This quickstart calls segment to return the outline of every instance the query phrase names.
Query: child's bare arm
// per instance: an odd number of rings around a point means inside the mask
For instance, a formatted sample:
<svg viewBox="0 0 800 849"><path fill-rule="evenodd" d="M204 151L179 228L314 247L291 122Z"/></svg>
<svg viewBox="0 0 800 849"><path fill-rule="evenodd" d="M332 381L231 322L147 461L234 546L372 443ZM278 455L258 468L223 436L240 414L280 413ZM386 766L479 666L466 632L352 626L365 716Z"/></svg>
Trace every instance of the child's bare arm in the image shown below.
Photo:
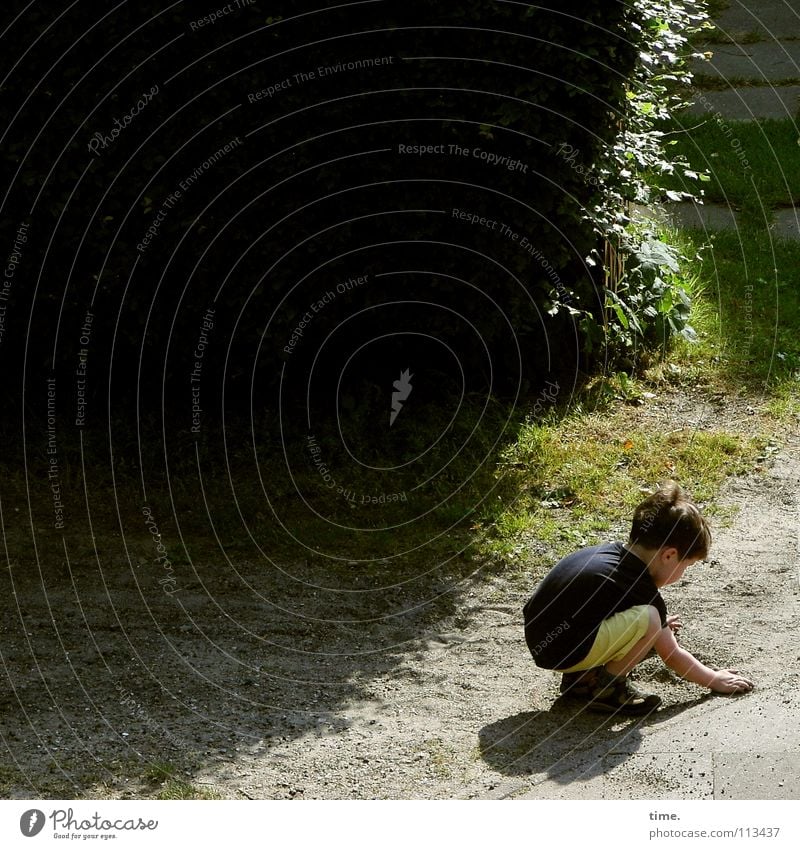
<svg viewBox="0 0 800 849"><path fill-rule="evenodd" d="M690 653L679 646L671 627L662 628L655 644L656 651L662 659L677 675L698 685L708 687L716 692L723 693L745 692L752 689L753 683L735 670L727 669L715 670L703 664Z"/></svg>

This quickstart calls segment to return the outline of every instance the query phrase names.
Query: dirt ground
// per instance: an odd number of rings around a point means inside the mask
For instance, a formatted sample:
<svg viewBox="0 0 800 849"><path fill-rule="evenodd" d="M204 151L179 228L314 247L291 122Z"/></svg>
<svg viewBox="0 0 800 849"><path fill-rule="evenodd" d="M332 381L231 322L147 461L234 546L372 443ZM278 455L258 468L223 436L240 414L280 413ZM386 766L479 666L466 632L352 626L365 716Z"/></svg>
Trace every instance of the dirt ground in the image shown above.
<svg viewBox="0 0 800 849"><path fill-rule="evenodd" d="M729 527L717 528L711 560L695 565L680 584L664 590L668 608L683 617L682 643L708 664L738 668L757 681L753 694L723 698L675 679L656 658L646 661L635 673L642 687L663 697L664 707L644 720L594 715L557 702L557 675L536 669L523 642L520 610L536 579L523 568L456 579L441 572L404 585L370 585L356 568L348 586L327 587L324 568L312 562L272 565L254 562L196 563L178 576L181 591L169 596L153 575L153 552L131 546L132 565L64 555L60 572L41 579L33 552L27 563L13 557L2 578L2 654L0 795L6 798L150 798L162 791L163 769L203 791L234 799L731 798L798 798L800 735L798 609L800 466L797 437L791 437L748 476L730 479L720 499L733 516ZM640 414L685 421L689 414L704 428L709 408L689 400L652 402ZM726 415L744 424L752 411L730 403ZM742 755L752 767L743 779ZM608 538L625 534L621 525Z"/></svg>

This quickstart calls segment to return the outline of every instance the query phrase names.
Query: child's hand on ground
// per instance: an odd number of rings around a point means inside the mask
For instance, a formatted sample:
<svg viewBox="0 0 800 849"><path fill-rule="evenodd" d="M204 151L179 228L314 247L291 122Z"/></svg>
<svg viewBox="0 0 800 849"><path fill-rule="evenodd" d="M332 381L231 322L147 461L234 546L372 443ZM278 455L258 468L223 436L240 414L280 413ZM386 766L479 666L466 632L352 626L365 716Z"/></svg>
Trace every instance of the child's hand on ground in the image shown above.
<svg viewBox="0 0 800 849"><path fill-rule="evenodd" d="M667 626L671 629L673 633L677 635L680 631L682 627L682 622L680 619L679 615L675 614L676 615L668 615L666 620Z"/></svg>
<svg viewBox="0 0 800 849"><path fill-rule="evenodd" d="M733 693L748 692L753 689L753 682L741 675L738 670L730 669L717 670L710 687L714 692L730 694Z"/></svg>

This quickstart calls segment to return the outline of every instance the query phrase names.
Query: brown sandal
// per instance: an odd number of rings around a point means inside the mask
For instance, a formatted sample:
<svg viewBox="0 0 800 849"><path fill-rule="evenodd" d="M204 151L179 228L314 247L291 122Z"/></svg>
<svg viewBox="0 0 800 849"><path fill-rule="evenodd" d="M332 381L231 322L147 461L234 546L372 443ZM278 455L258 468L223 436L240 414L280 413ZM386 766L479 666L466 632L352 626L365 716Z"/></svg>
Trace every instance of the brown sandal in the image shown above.
<svg viewBox="0 0 800 849"><path fill-rule="evenodd" d="M597 675L597 683L589 697L587 708L594 711L612 713L621 713L627 715L644 715L658 708L662 704L661 699L657 695L642 693L628 680L627 676L613 676L603 668Z"/></svg>
<svg viewBox="0 0 800 849"><path fill-rule="evenodd" d="M563 673L560 686L560 692L562 696L581 698L586 698L591 696L593 691L597 684L597 677L598 671L603 667L595 667L590 669L573 672Z"/></svg>

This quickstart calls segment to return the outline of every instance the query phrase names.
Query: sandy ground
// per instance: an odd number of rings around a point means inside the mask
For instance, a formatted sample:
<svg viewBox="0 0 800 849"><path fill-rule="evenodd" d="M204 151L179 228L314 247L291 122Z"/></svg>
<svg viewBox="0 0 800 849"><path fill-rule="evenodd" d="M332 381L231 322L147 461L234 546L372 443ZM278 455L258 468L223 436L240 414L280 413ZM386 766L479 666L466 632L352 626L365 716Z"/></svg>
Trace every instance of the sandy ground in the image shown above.
<svg viewBox="0 0 800 849"><path fill-rule="evenodd" d="M664 698L661 711L639 720L594 715L556 702L558 677L536 669L523 642L521 608L537 576L479 571L469 581L439 573L410 586L374 585L356 573L345 590L327 587L325 571L314 563L196 562L193 575L180 574L180 592L170 598L158 584L148 539L130 545L132 562L65 553L58 567L38 568L37 552L6 551L8 566L0 570L0 794L4 798L152 798L162 787L158 767L224 798L302 798L793 799L800 797L800 731L798 607L800 600L800 447L793 437L749 476L730 480L720 499L735 515L730 527L717 530L711 560L693 567L680 585L664 590L669 609L683 617L682 643L708 664L737 667L755 680L757 689L745 697L721 697L675 679L656 659L636 670L640 685ZM642 414L703 427L711 415L745 427L752 410L720 396L715 403L688 401L649 406ZM787 3L760 0L758 13L787 15ZM763 17L769 37L789 31L787 21ZM724 18L726 31L753 30L750 18ZM13 509L4 503L4 522L14 521Z"/></svg>
<svg viewBox="0 0 800 849"><path fill-rule="evenodd" d="M534 667L522 638L521 607L535 582L534 574L483 572L454 584L442 573L427 578L423 586L367 586L358 574L332 607L324 575L314 564L283 564L280 570L253 563L195 565L193 579L171 598L156 584L151 559L134 557L134 567L65 557L60 571L42 580L33 562L14 561L3 573L0 795L9 798L150 798L161 790L159 766L225 798L281 799L424 798L798 798L800 794L800 731L798 605L800 467L797 438L792 438L748 476L730 480L720 501L736 513L729 527L717 529L711 560L695 565L680 584L664 590L669 610L683 615L682 643L708 664L740 668L758 684L748 696L721 697L674 678L655 657L635 671L640 685L664 698L663 708L644 720L596 715L556 702L558 677ZM678 406L652 407L641 415L703 418L706 408L693 408L691 399Z"/></svg>

